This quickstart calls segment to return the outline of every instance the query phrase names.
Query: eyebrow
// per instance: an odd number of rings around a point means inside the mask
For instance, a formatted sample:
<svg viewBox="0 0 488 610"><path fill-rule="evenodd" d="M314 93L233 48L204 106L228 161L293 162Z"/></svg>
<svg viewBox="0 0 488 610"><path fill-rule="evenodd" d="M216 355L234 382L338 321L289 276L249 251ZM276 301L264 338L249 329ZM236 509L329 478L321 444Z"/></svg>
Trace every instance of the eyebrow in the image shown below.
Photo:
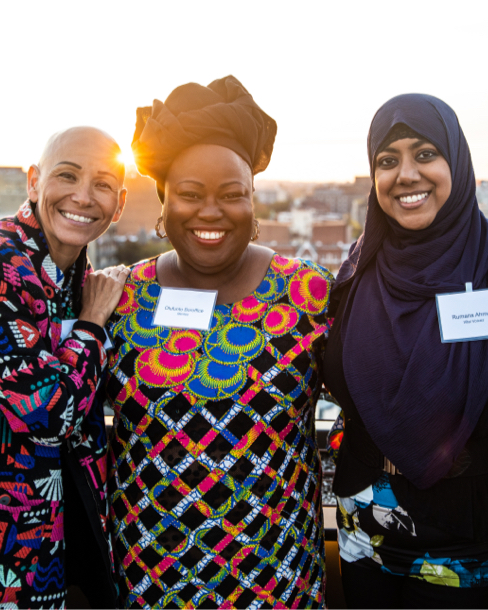
<svg viewBox="0 0 488 610"><path fill-rule="evenodd" d="M433 145L431 142L425 139L420 139L415 142L409 146L409 149L413 150L425 144L429 144ZM381 152L377 154L380 154L384 152L398 152L398 149L394 147L390 146L381 151Z"/></svg>
<svg viewBox="0 0 488 610"><path fill-rule="evenodd" d="M73 162L67 161L62 161L55 165L58 166L64 164L70 165L78 169L82 169L83 168L79 165Z"/></svg>
<svg viewBox="0 0 488 610"><path fill-rule="evenodd" d="M107 175L113 177L116 181L117 179L117 178L113 173L104 171L98 171L97 173L101 175Z"/></svg>
<svg viewBox="0 0 488 610"><path fill-rule="evenodd" d="M81 170L82 168L83 167L73 162L67 161L62 161L55 165L55 167L56 167L63 164L69 165ZM113 173L104 171L98 171L97 173L101 175L107 175L112 177L116 180L118 179L117 178Z"/></svg>
<svg viewBox="0 0 488 610"><path fill-rule="evenodd" d="M190 183L194 184L201 187L205 187L205 185L195 180L183 180L176 184L179 185ZM219 188L226 187L234 184L238 184L242 186L246 186L244 184L237 180L233 180L219 185Z"/></svg>

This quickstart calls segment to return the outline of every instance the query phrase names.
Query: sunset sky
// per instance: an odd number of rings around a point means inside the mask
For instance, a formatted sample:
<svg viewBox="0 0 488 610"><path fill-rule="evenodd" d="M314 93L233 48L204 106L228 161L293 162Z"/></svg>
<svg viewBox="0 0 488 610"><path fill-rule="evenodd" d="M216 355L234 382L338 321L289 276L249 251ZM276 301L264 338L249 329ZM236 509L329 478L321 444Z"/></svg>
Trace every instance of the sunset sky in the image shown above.
<svg viewBox="0 0 488 610"><path fill-rule="evenodd" d="M203 0L139 0L29 1L1 2L0 17L1 79L0 118L0 165L28 165L37 161L46 139L54 132L70 126L87 124L101 127L113 135L128 154L138 105L151 105L154 98L164 100L173 88L190 80L204 84L228 74L235 74L266 112L278 121L278 133L272 162L262 178L303 181L343 181L368 172L366 142L369 124L377 108L392 96L407 92L425 92L442 98L456 110L470 145L477 177L488 179L488 3L477 0L409 0L401 3L372 0L300 0Z"/></svg>

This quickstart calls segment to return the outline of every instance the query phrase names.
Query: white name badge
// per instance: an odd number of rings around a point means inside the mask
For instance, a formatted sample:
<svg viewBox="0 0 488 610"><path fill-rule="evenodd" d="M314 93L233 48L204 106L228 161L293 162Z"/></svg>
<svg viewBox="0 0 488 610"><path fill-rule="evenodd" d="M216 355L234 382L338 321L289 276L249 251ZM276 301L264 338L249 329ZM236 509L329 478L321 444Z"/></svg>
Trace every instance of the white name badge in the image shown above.
<svg viewBox="0 0 488 610"><path fill-rule="evenodd" d="M62 342L69 334L71 332L74 325L79 319L73 319L71 320L62 320L61 337ZM105 337L106 335L106 340L103 347L107 350L113 348L113 344L105 328L104 327Z"/></svg>
<svg viewBox="0 0 488 610"><path fill-rule="evenodd" d="M176 288L162 288L154 315L152 325L158 326L205 330L210 328L218 292L211 290L196 290Z"/></svg>
<svg viewBox="0 0 488 610"><path fill-rule="evenodd" d="M488 289L472 291L472 283L466 283L466 292L436 295L436 299L441 338L442 343L488 339Z"/></svg>

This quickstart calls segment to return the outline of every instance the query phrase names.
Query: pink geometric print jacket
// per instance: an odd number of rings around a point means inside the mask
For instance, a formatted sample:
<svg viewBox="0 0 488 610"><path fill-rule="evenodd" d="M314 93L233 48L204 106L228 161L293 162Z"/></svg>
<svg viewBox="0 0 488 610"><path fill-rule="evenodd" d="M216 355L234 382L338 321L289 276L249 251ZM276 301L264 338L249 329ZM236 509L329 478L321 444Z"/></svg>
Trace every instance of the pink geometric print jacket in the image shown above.
<svg viewBox="0 0 488 610"><path fill-rule="evenodd" d="M103 416L103 373L107 363L104 330L92 323L78 321L65 339L61 341L61 290L65 277L50 258L45 239L35 218L31 204L28 200L21 207L16 216L0 220L0 602L26 603L33 608L41 601L46 605L60 607L66 588L64 538L66 476L78 494L75 503L84 505L99 553L103 556L108 585L113 590L111 553L107 530L106 469L106 435ZM83 263L78 283L78 310L81 302L81 288L86 272ZM53 581L60 593L52 593ZM70 544L68 550L76 553L76 547Z"/></svg>

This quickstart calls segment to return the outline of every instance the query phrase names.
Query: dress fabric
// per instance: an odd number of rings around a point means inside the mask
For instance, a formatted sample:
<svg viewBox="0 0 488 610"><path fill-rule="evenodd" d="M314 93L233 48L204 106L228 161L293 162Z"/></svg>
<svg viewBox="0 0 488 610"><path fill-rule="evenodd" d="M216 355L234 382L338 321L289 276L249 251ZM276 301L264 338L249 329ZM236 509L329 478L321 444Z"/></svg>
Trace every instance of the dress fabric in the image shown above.
<svg viewBox="0 0 488 610"><path fill-rule="evenodd" d="M102 388L102 374L107 364L103 329L88 322L76 322L71 333L61 342L62 290L64 275L51 259L46 243L29 202L25 202L15 217L0 220L0 470L0 607L5 608L64 607L66 594L65 563L64 497L62 464L66 447L70 445L70 457L65 459L79 469L80 477L76 482L81 494L86 488L91 500L89 515L95 521L101 549L105 544L108 564L108 543L106 536L107 507L105 490L106 476L106 437L98 388Z"/></svg>
<svg viewBox="0 0 488 610"><path fill-rule="evenodd" d="M352 497L338 499L337 516L339 545L341 559L350 563L361 562L388 574L412 577L437 585L459 588L486 588L488 581L488 545L455 537L424 523L408 513L399 503L392 489L391 480L394 476L383 473L375 483Z"/></svg>
<svg viewBox="0 0 488 610"><path fill-rule="evenodd" d="M110 456L112 461L109 491L123 607L270 608L324 608L325 564L321 498L321 468L314 426L315 403L322 384L318 355L330 325L325 316L332 277L325 269L299 259L287 259L274 255L265 278L253 293L238 303L215 306L211 330L204 332L151 326L161 288L156 281L156 259L135 265L110 325L115 345L109 364L108 394L116 412Z"/></svg>

